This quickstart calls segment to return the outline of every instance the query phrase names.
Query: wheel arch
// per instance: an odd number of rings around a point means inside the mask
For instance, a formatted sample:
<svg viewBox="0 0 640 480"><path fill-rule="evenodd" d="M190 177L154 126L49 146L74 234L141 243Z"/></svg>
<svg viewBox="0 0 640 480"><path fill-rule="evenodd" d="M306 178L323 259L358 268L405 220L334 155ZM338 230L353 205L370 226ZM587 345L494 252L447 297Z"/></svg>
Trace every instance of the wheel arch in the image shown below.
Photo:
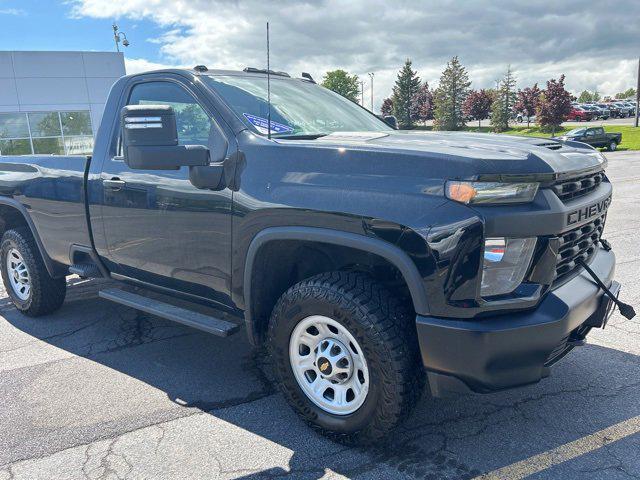
<svg viewBox="0 0 640 480"><path fill-rule="evenodd" d="M261 258L267 256L265 249L269 246L281 241L296 242L315 245L326 245L340 247L375 256L387 262L397 270L406 284L414 311L418 313L429 311L427 298L418 269L408 255L398 247L388 242L375 238L352 233L315 227L269 227L256 234L250 244L246 253L242 284L246 326L249 339L253 344L259 344L262 340L261 330L264 319L256 315L256 287L254 281L257 265Z"/></svg>
<svg viewBox="0 0 640 480"><path fill-rule="evenodd" d="M20 226L26 226L30 230L48 272L54 278L65 276L64 267L53 261L46 251L34 224L26 208L14 198L0 197L0 237L6 230Z"/></svg>

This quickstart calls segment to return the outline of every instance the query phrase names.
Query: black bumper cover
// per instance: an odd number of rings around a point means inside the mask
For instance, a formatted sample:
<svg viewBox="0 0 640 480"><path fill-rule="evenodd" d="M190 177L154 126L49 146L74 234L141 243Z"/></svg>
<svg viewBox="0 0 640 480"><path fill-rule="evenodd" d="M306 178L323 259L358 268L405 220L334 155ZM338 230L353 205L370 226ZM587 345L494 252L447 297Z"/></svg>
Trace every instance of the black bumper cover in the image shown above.
<svg viewBox="0 0 640 480"><path fill-rule="evenodd" d="M551 354L568 335L586 322L597 323L607 314L602 306L603 293L584 270L570 281L548 293L535 310L473 320L455 320L423 316L417 316L417 332L423 360L433 396L443 396L452 391L472 391L484 393L535 383L548 374L548 369L545 365ZM615 255L599 248L590 266L606 285L612 284L615 267Z"/></svg>

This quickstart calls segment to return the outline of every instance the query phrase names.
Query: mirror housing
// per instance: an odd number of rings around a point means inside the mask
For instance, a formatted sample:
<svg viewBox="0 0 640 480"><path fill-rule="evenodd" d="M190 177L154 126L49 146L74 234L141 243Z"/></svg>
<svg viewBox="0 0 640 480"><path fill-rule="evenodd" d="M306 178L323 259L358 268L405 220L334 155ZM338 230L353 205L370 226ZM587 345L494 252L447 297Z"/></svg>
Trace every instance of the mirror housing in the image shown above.
<svg viewBox="0 0 640 480"><path fill-rule="evenodd" d="M151 170L176 170L183 166L205 166L209 164L209 150L206 146L198 145L178 145L177 127L175 113L171 106L163 105L130 105L124 107L121 112L122 140L122 151L125 163L132 169Z"/></svg>
<svg viewBox="0 0 640 480"><path fill-rule="evenodd" d="M398 127L398 122L396 117L392 115L387 115L383 117L383 121L389 125L391 127L396 130L400 127Z"/></svg>

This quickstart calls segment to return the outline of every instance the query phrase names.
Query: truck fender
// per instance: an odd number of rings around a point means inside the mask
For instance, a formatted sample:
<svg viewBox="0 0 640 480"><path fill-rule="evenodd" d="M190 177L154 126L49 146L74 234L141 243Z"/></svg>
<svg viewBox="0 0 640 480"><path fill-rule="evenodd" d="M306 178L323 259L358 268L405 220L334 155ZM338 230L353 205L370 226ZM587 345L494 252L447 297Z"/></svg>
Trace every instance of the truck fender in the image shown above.
<svg viewBox="0 0 640 480"><path fill-rule="evenodd" d="M257 255L261 247L269 242L277 240L297 240L333 244L352 248L368 252L379 256L387 260L399 270L407 284L412 300L415 311L420 314L429 311L427 297L422 283L422 279L415 265L408 255L397 246L379 239L352 233L315 227L288 226L286 227L269 227L259 232L252 240L247 252L244 270L243 291L245 310L245 318L247 331L252 342L254 341L253 334L254 330L251 297L252 274Z"/></svg>
<svg viewBox="0 0 640 480"><path fill-rule="evenodd" d="M65 271L64 268L56 264L47 253L42 242L34 224L26 208L19 202L13 198L5 197L0 197L0 205L3 205L11 207L20 213L24 219L30 230L49 274L54 278L58 278L65 275Z"/></svg>

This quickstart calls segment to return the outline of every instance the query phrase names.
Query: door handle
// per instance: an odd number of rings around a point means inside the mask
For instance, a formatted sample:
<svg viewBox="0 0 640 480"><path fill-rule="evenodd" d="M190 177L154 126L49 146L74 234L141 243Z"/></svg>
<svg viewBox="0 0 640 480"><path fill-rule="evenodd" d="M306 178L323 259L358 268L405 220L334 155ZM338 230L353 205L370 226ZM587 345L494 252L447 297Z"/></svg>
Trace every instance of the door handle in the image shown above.
<svg viewBox="0 0 640 480"><path fill-rule="evenodd" d="M103 180L103 187L111 190L118 191L125 187L126 183L127 182L123 181L116 177L107 180Z"/></svg>

